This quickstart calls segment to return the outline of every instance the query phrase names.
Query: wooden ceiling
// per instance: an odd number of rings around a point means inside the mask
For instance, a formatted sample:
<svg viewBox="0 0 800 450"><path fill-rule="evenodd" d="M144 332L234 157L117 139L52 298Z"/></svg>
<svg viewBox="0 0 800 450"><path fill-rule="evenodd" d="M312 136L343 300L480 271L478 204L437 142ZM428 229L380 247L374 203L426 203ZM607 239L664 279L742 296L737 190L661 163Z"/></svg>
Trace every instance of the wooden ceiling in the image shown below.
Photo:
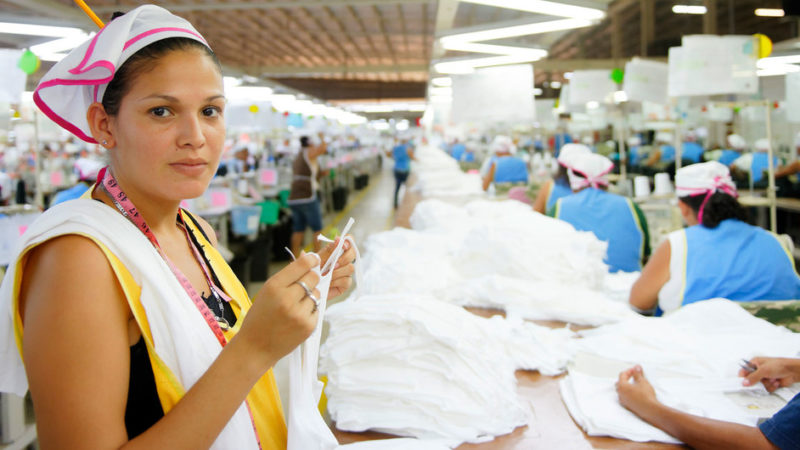
<svg viewBox="0 0 800 450"><path fill-rule="evenodd" d="M424 98L432 61L461 54L437 49L434 36L453 30L538 17L532 13L448 0L165 0L147 2L160 5L190 20L215 49L227 72L233 75L247 75L294 89L325 100L415 98ZM621 63L633 56L664 57L669 46L679 45L681 35L703 33L705 16L675 15L671 11L674 0L564 0L607 8L608 17L596 26L572 31L526 36L506 42L549 49L549 59L535 64L537 83L559 79L565 70ZM777 42L798 37L796 19L767 19L754 16L755 7L780 7L781 0L703 0L714 5L712 14L718 34L763 32ZM71 0L0 0L0 20L76 25L90 31L94 26ZM126 11L146 2L129 0L86 0L105 22L116 11ZM28 38L0 33L0 48L23 48L37 42ZM651 11L643 21L642 10Z"/></svg>

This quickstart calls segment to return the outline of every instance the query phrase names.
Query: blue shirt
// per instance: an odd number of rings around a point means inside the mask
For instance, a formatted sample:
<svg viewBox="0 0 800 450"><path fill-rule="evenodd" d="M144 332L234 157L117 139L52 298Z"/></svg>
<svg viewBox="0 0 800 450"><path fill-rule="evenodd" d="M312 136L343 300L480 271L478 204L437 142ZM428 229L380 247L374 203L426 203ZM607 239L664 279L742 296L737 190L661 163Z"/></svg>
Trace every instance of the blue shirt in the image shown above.
<svg viewBox="0 0 800 450"><path fill-rule="evenodd" d="M690 160L693 163L700 163L701 159L704 152L703 148L695 142L684 142L682 148L682 159Z"/></svg>
<svg viewBox="0 0 800 450"><path fill-rule="evenodd" d="M465 145L461 143L455 143L451 148L451 153L452 157L458 161L460 161L466 149Z"/></svg>
<svg viewBox="0 0 800 450"><path fill-rule="evenodd" d="M572 224L577 230L590 231L600 240L608 243L607 255L604 261L608 265L611 272L623 271L630 272L641 270L646 246L646 222L640 222L633 203L627 198L595 188L587 188L577 193L560 199L556 203L554 217Z"/></svg>
<svg viewBox="0 0 800 450"><path fill-rule="evenodd" d="M52 206L70 200L79 198L90 188L85 182L80 182L73 187L57 192L51 201L50 206Z"/></svg>
<svg viewBox="0 0 800 450"><path fill-rule="evenodd" d="M686 240L685 284L682 305L712 298L721 297L736 301L800 299L800 278L795 271L793 260L774 235L767 231L735 219L723 220L716 228L708 228L701 225L692 226L685 229Z"/></svg>
<svg viewBox="0 0 800 450"><path fill-rule="evenodd" d="M783 450L796 449L800 449L800 394L798 394L788 403L772 417L759 425L759 429L771 443Z"/></svg>
<svg viewBox="0 0 800 450"><path fill-rule="evenodd" d="M562 198L572 194L572 190L567 182L560 180L555 180L551 186L549 194L547 200L546 211L549 211L555 204L558 200Z"/></svg>
<svg viewBox="0 0 800 450"><path fill-rule="evenodd" d="M495 165L494 182L528 182L528 176L527 167L524 161L513 156L503 156L501 157L492 157L492 161Z"/></svg>
<svg viewBox="0 0 800 450"><path fill-rule="evenodd" d="M660 147L661 153L660 162L664 163L667 162L671 162L675 160L675 148L671 145L663 145Z"/></svg>
<svg viewBox="0 0 800 450"><path fill-rule="evenodd" d="M407 144L399 144L393 148L392 152L395 162L394 169L395 171L406 172L410 171L410 159L407 148L408 148Z"/></svg>
<svg viewBox="0 0 800 450"><path fill-rule="evenodd" d="M752 162L751 167L751 176L754 183L761 181L764 176L764 171L768 170L769 159L767 153L754 153ZM778 158L773 156L773 168L777 168L779 163Z"/></svg>
<svg viewBox="0 0 800 450"><path fill-rule="evenodd" d="M722 164L729 166L737 159L742 155L737 151L729 149L724 149L718 161Z"/></svg>
<svg viewBox="0 0 800 450"><path fill-rule="evenodd" d="M559 133L554 136L554 157L558 157L562 146L569 143L572 143L573 141L570 135L566 133Z"/></svg>

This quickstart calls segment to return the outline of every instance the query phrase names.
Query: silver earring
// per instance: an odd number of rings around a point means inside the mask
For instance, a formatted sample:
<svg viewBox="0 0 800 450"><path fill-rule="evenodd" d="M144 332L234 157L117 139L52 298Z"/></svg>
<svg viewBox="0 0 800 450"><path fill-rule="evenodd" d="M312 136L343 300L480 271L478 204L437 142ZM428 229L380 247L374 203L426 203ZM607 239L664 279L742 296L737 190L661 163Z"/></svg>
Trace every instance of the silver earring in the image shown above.
<svg viewBox="0 0 800 450"><path fill-rule="evenodd" d="M105 145L109 145L108 144L107 140L103 140L102 143L102 145L107 146Z"/></svg>

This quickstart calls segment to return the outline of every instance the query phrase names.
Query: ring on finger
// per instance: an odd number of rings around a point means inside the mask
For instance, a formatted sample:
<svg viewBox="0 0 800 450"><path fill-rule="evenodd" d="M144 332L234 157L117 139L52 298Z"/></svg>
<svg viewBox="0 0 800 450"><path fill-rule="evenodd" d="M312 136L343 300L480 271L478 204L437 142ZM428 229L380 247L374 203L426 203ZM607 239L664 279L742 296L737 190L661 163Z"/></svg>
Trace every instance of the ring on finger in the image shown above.
<svg viewBox="0 0 800 450"><path fill-rule="evenodd" d="M317 297L312 294L314 293L310 293L306 295L311 299L314 304L314 306L312 310L312 314L318 310L319 305L319 301Z"/></svg>
<svg viewBox="0 0 800 450"><path fill-rule="evenodd" d="M305 295L313 298L313 291L309 288L307 284L301 280L299 280L295 283L301 286L305 292Z"/></svg>

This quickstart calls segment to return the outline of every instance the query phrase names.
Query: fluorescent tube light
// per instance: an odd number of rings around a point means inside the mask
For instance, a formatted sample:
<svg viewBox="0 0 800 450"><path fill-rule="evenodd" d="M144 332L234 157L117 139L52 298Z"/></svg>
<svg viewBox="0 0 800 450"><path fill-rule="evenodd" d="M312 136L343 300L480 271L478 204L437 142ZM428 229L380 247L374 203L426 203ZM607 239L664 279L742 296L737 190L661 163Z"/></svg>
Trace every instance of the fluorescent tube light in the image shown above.
<svg viewBox="0 0 800 450"><path fill-rule="evenodd" d="M484 44L468 42L447 41L449 42L443 43L443 47L448 50L468 52L502 55L526 57L533 59L531 60L541 59L547 56L548 52L542 49L526 48L522 47L499 45Z"/></svg>
<svg viewBox="0 0 800 450"><path fill-rule="evenodd" d="M13 34L61 38L81 34L85 34L82 29L71 27L64 27L40 25L18 23L0 22L0 34Z"/></svg>
<svg viewBox="0 0 800 450"><path fill-rule="evenodd" d="M447 45L448 42L466 42L483 41L508 38L534 34L538 34L579 28L591 26L593 22L589 20L581 19L563 19L551 21L533 23L465 33L451 35L440 38L441 45Z"/></svg>
<svg viewBox="0 0 800 450"><path fill-rule="evenodd" d="M558 81L554 81L550 83L550 87L554 89L558 89L561 88L562 83Z"/></svg>
<svg viewBox="0 0 800 450"><path fill-rule="evenodd" d="M524 11L554 16L592 20L602 20L605 16L605 12L597 9L565 4L553 1L535 0L462 0L463 2Z"/></svg>
<svg viewBox="0 0 800 450"><path fill-rule="evenodd" d="M449 77L436 77L431 80L432 85L438 87L447 87L452 86L452 79Z"/></svg>
<svg viewBox="0 0 800 450"><path fill-rule="evenodd" d="M535 96L539 96L543 94L543 90L540 88L535 88L533 89L533 93Z"/></svg>
<svg viewBox="0 0 800 450"><path fill-rule="evenodd" d="M785 13L783 9L763 8L758 8L754 11L756 16L767 17L784 17Z"/></svg>
<svg viewBox="0 0 800 450"><path fill-rule="evenodd" d="M674 5L672 8L673 13L678 14L706 14L707 10L706 6L684 5Z"/></svg>

